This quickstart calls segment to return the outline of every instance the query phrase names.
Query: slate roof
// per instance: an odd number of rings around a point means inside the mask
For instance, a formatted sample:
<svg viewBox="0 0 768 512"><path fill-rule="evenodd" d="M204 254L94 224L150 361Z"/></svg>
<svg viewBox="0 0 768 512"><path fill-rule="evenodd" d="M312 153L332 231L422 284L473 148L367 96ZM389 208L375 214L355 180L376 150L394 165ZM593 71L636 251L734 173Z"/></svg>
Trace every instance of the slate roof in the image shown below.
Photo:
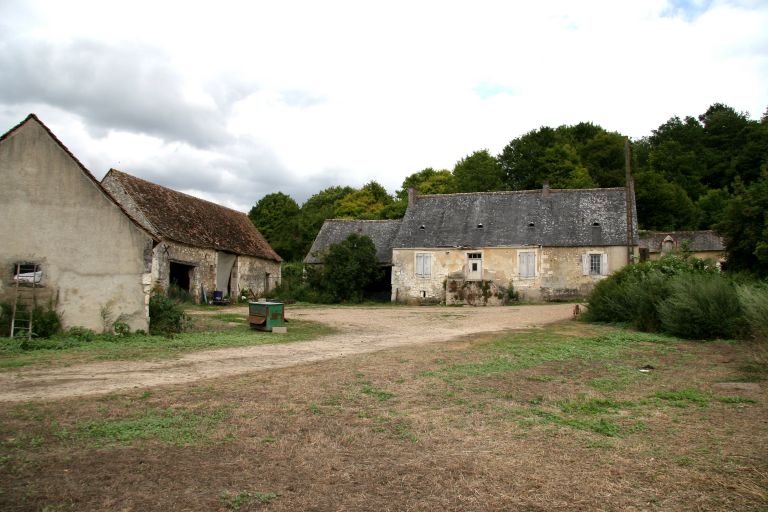
<svg viewBox="0 0 768 512"><path fill-rule="evenodd" d="M331 245L341 242L353 233L365 235L371 238L376 248L377 258L381 264L391 264L393 241L401 224L401 220L345 220L331 219L325 221L303 262L313 264L320 263L318 256L328 249Z"/></svg>
<svg viewBox="0 0 768 512"><path fill-rule="evenodd" d="M709 230L702 230L698 231L687 231L649 232L640 236L639 243L640 248L648 249L650 253L660 253L663 241L669 236L675 244L675 248L682 248L682 242L688 242L690 251L695 252L720 251L724 251L725 249L722 238L716 232Z"/></svg>
<svg viewBox="0 0 768 512"><path fill-rule="evenodd" d="M124 207L147 229L162 239L197 247L224 251L277 261L283 261L252 223L246 214L147 181L111 168L101 183L112 195L116 201L125 203Z"/></svg>
<svg viewBox="0 0 768 512"><path fill-rule="evenodd" d="M497 247L533 245L571 247L580 246L614 246L627 244L626 193L624 188L600 189L547 189L541 190L450 194L416 196L413 205L409 206L393 246L397 248L473 247ZM637 214L633 212L634 233L637 233ZM633 244L638 244L635 234Z"/></svg>

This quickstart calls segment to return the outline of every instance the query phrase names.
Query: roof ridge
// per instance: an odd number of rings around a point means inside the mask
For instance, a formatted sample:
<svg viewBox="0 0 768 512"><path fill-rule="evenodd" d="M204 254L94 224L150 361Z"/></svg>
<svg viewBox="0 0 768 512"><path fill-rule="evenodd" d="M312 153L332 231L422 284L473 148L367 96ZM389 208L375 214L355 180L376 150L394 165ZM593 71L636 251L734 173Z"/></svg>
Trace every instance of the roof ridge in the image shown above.
<svg viewBox="0 0 768 512"><path fill-rule="evenodd" d="M417 198L430 197L472 196L491 195L510 195L543 193L545 189L530 189L526 190L515 190L495 191L473 192L444 193L442 194L417 194ZM548 193L569 193L580 192L603 191L624 191L626 187L592 187L594 188L572 189L548 189Z"/></svg>
<svg viewBox="0 0 768 512"><path fill-rule="evenodd" d="M356 222L377 223L384 223L401 222L403 219L340 219L332 218L330 219L325 219L325 222Z"/></svg>

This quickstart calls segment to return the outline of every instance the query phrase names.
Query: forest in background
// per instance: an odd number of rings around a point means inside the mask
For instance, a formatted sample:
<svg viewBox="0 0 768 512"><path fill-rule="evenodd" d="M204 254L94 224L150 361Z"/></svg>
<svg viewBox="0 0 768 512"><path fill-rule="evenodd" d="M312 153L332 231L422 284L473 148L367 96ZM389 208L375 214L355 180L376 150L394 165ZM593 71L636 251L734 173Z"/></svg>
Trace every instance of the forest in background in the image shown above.
<svg viewBox="0 0 768 512"><path fill-rule="evenodd" d="M768 108L759 121L724 104L715 103L699 116L672 117L647 136L630 142L639 224L643 230L674 230L715 229L725 238L731 268L768 275ZM484 149L476 151L459 160L452 169L423 169L405 178L400 189L392 195L374 180L359 188L334 185L318 192L300 206L287 194L280 192L267 194L256 203L248 215L277 252L287 261L303 260L324 220L332 218L361 219L398 219L405 214L408 188L413 187L423 194L538 189L547 180L553 188L621 187L625 182L624 136L588 122L554 128L543 126L511 140L497 156Z"/></svg>

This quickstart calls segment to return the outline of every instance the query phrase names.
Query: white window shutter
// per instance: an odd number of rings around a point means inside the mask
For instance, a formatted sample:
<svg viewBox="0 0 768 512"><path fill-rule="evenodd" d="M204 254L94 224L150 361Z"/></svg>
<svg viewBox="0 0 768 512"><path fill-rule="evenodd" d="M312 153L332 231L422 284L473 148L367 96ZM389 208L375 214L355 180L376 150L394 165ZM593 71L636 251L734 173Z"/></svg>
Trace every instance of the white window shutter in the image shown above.
<svg viewBox="0 0 768 512"><path fill-rule="evenodd" d="M424 257L424 275L427 276L431 276L431 254L425 254Z"/></svg>
<svg viewBox="0 0 768 512"><path fill-rule="evenodd" d="M589 254L582 254L582 267L583 275L589 275L590 271L590 261Z"/></svg>
<svg viewBox="0 0 768 512"><path fill-rule="evenodd" d="M607 253L603 253L602 255L601 253L601 275L607 275L608 273L608 258Z"/></svg>

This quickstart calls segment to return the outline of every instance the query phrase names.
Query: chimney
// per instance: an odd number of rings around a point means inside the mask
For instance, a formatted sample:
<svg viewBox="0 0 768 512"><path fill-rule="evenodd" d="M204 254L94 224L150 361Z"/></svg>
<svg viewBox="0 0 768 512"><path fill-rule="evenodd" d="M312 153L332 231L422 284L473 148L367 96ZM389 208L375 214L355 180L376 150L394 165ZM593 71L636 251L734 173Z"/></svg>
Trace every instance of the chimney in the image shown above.
<svg viewBox="0 0 768 512"><path fill-rule="evenodd" d="M543 182L542 193L543 197L547 197L548 196L550 192L550 187L548 179Z"/></svg>
<svg viewBox="0 0 768 512"><path fill-rule="evenodd" d="M417 191L414 187L409 187L408 190L408 207L413 207L416 199Z"/></svg>

